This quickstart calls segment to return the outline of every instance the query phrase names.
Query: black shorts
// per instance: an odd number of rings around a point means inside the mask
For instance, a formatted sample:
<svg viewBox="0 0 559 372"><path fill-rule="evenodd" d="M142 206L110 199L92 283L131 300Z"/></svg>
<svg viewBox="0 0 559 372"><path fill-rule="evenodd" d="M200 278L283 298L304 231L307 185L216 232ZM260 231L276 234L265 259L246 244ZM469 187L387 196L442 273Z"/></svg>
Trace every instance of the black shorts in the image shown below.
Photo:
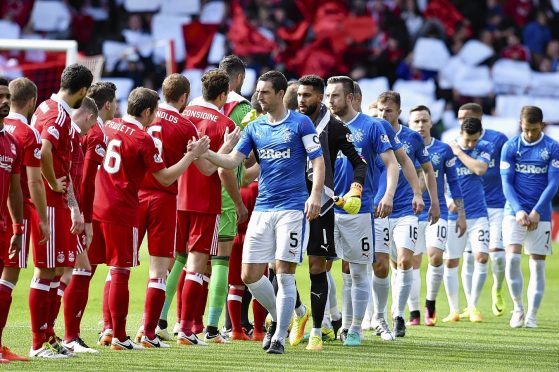
<svg viewBox="0 0 559 372"><path fill-rule="evenodd" d="M328 259L337 259L334 241L334 228L335 224L334 207L325 213L325 214L310 222L310 226L309 239L307 249L307 255L325 257Z"/></svg>

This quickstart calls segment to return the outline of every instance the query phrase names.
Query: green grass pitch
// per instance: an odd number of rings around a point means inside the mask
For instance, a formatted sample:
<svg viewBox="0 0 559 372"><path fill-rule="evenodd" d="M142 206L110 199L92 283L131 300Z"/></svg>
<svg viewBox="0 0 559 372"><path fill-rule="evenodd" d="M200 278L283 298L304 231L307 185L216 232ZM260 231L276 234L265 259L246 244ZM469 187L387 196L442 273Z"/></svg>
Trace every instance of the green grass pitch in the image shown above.
<svg viewBox="0 0 559 372"><path fill-rule="evenodd" d="M264 371L279 370L451 370L559 370L559 259L554 255L548 258L546 270L547 276L546 291L539 314L537 329L510 329L508 325L511 300L505 287L507 311L503 317L497 318L492 315L490 308L490 290L492 279L490 274L479 304L484 318L483 324L473 324L465 321L454 324L439 324L432 328L423 326L409 327L406 337L392 342L383 342L369 331L365 332L365 340L363 346L352 348L343 347L339 341L325 344L323 353L305 351L303 342L297 347L286 346L286 355L268 355L260 348L260 343L239 341L226 345L211 345L207 347L180 347L171 341L172 348L164 350L114 351L103 348L98 355L83 355L62 361L34 360L28 363L13 362L8 365L0 365L1 370L23 369L28 370L166 370L260 370ZM16 289L7 327L4 332L4 343L18 353L27 355L31 340L27 295L32 269L23 271ZM88 306L82 324L82 337L90 346L95 345L101 317L102 287L106 276L106 267L100 267L92 282ZM144 302L148 263L144 245L142 249L143 265L133 270L130 282L130 312L128 318L128 332L133 337L140 322ZM309 303L308 273L306 262L297 271L297 282L304 302ZM438 314L439 320L448 313L446 296L442 285L438 300ZM341 307L341 283L340 266L337 262L333 269L338 282L338 301ZM528 280L528 258L523 256L523 267L526 288ZM61 310L56 333L62 335L63 319ZM424 298L425 259L422 271L422 302ZM174 323L174 306L170 313L170 325ZM466 303L462 296L461 305Z"/></svg>

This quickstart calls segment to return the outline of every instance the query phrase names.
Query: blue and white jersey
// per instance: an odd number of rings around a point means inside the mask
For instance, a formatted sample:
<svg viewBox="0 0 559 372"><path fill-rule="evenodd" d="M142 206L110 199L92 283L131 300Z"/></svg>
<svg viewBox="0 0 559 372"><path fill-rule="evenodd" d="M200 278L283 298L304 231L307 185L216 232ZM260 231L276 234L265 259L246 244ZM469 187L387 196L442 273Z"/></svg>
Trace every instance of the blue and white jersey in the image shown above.
<svg viewBox="0 0 559 372"><path fill-rule="evenodd" d="M515 194L511 197L507 196L507 201L505 207L505 213L509 215L515 215L520 209L529 214L532 210L536 210L540 215L540 221L551 221L551 199L557 190L556 186L559 181L559 143L543 133L541 138L533 143L527 143L520 134L508 141L503 148L501 158L500 168L505 189L507 186L504 182L509 182ZM550 183L555 190L547 190ZM507 181L507 176L512 177Z"/></svg>
<svg viewBox="0 0 559 372"><path fill-rule="evenodd" d="M501 177L499 167L501 156L501 151L503 146L508 140L507 136L500 132L489 129L484 129L480 138L480 139L488 142L492 144L494 149L487 171L483 177L483 179L487 208L503 208L505 204L506 200L503 193Z"/></svg>
<svg viewBox="0 0 559 372"><path fill-rule="evenodd" d="M456 164L456 168L458 179L464 202L465 215L467 219L473 219L483 217L488 217L487 207L483 185L483 176L479 176L474 173L457 157ZM462 148L465 154L474 159L489 164L491 160L491 155L493 151L493 145L486 141L480 140L473 149L469 150ZM449 220L456 220L458 216L456 213L448 212Z"/></svg>
<svg viewBox="0 0 559 372"><path fill-rule="evenodd" d="M452 150L448 144L433 138L431 143L425 147L429 153L435 176L437 185L437 190L440 207L440 218L448 220L448 210L445 198L445 177L450 190L451 198L458 199L462 198L462 194L456 170L456 158ZM423 192L423 198L425 205L425 209L419 216L419 221L427 221L430 204L430 199L428 191Z"/></svg>
<svg viewBox="0 0 559 372"><path fill-rule="evenodd" d="M429 154L424 145L423 139L420 134L412 130L408 127L400 125L399 129L396 133L406 152L412 163L421 165L430 162ZM413 202L413 191L399 166L400 170L398 182L393 201L393 211L389 218L396 218L413 215L412 200ZM381 161L376 161L381 171L381 175L379 181L379 189L375 197L375 205L383 198L386 187L386 169Z"/></svg>
<svg viewBox="0 0 559 372"><path fill-rule="evenodd" d="M368 167L367 171L367 175L363 189L360 213L371 213L373 204L373 198L375 194L377 185L373 180L373 175L375 167L375 157L380 154L388 150L392 149L390 138L383 129L383 125L377 123L377 120L359 112L353 119L346 124L351 133L351 138L349 139L355 146L357 151L366 162ZM343 195L348 192L353 180L353 168L346 156L339 151L334 168L334 189L336 195ZM344 210L336 206L335 212L345 214Z"/></svg>
<svg viewBox="0 0 559 372"><path fill-rule="evenodd" d="M322 151L315 127L310 119L306 116L295 112L289 111L285 118L276 123L270 123L268 116L264 115L250 123L243 131L241 139L235 149L247 156L253 150L260 165L259 190L254 210L259 211L297 210L303 211L308 195L305 178L306 174L307 157L312 160L322 155Z"/></svg>

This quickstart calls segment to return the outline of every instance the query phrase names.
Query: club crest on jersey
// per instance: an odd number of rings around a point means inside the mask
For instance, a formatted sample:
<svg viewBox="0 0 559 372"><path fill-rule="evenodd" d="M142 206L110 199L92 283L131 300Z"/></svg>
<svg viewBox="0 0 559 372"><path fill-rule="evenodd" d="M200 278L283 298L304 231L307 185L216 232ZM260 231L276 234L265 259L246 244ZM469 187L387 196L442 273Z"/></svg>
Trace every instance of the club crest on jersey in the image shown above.
<svg viewBox="0 0 559 372"><path fill-rule="evenodd" d="M39 160L41 159L41 154L40 149L36 148L34 151L34 157Z"/></svg>
<svg viewBox="0 0 559 372"><path fill-rule="evenodd" d="M158 153L157 152L154 156L154 162L158 163L162 163L163 161L161 155Z"/></svg>
<svg viewBox="0 0 559 372"><path fill-rule="evenodd" d="M281 135L281 137L283 142L286 143L290 142L293 136L293 134L290 129L285 129Z"/></svg>
<svg viewBox="0 0 559 372"><path fill-rule="evenodd" d="M411 147L409 143L405 142L403 142L403 147L406 153L407 154L409 155Z"/></svg>
<svg viewBox="0 0 559 372"><path fill-rule="evenodd" d="M68 254L68 258L69 262L73 262L75 261L75 257L74 253L70 251Z"/></svg>
<svg viewBox="0 0 559 372"><path fill-rule="evenodd" d="M446 165L447 167L451 167L455 166L456 162L456 157L452 157L452 158L446 161Z"/></svg>
<svg viewBox="0 0 559 372"><path fill-rule="evenodd" d="M97 144L95 150L95 151L99 156L104 157L105 155L105 149L99 144Z"/></svg>
<svg viewBox="0 0 559 372"><path fill-rule="evenodd" d="M53 136L54 138L58 140L59 138L59 133L58 129L53 126L50 126L47 130L47 132Z"/></svg>
<svg viewBox="0 0 559 372"><path fill-rule="evenodd" d="M359 142L361 142L363 140L364 136L364 134L362 130L361 129L357 129L354 133L353 131L353 137L354 141Z"/></svg>
<svg viewBox="0 0 559 372"><path fill-rule="evenodd" d="M384 143L389 143L389 139L387 135L386 134L382 134L381 137L381 142Z"/></svg>
<svg viewBox="0 0 559 372"><path fill-rule="evenodd" d="M65 256L63 252L58 252L57 257L57 262L59 263L63 263L65 259Z"/></svg>
<svg viewBox="0 0 559 372"><path fill-rule="evenodd" d="M540 152L540 157L541 155L542 160L547 161L549 160L550 154L547 148L543 148Z"/></svg>
<svg viewBox="0 0 559 372"><path fill-rule="evenodd" d="M438 153L435 153L431 154L431 161L433 165L439 165L441 161L441 157Z"/></svg>
<svg viewBox="0 0 559 372"><path fill-rule="evenodd" d="M10 149L12 153L12 154L16 155L16 147L13 143L11 144L10 145Z"/></svg>

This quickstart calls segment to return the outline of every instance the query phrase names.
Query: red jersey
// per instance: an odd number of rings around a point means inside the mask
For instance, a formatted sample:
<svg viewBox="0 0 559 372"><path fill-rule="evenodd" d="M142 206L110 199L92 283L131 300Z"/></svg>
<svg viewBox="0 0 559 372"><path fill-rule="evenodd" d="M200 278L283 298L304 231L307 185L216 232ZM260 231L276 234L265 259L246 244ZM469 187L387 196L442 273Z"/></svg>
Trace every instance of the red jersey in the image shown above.
<svg viewBox="0 0 559 372"><path fill-rule="evenodd" d="M217 172L210 176L205 176L195 167L189 167L183 175L179 178L178 187L179 191L178 198L178 210L201 212L202 213L221 214L221 184L219 176ZM233 121L219 112L219 109L211 103L204 102L193 106L187 106L182 115L194 123L200 135L207 135L210 139L210 149L217 152L224 142L224 135L227 127L231 133L236 127Z"/></svg>
<svg viewBox="0 0 559 372"><path fill-rule="evenodd" d="M128 226L137 226L137 215L139 202L138 193L141 183L145 176L146 172L153 173L166 168L152 138L138 121L128 115L123 118L105 122L104 130L108 139L107 152L102 166L98 172L95 183L95 194L93 208L93 219L103 222Z"/></svg>
<svg viewBox="0 0 559 372"><path fill-rule="evenodd" d="M10 179L13 174L19 174L21 167L21 154L19 145L16 139L11 135L5 131L4 126L0 130L0 211L0 231L5 232L7 231L7 224L10 220L8 215L7 200L9 195Z"/></svg>
<svg viewBox="0 0 559 372"><path fill-rule="evenodd" d="M98 167L102 165L106 151L108 141L104 131L104 125L101 118L97 118L97 122L89 131L86 136L81 138L81 148L84 154L84 160L83 177L80 186L81 203L80 206L84 216L84 220L87 224L92 222L94 197L95 193L95 180Z"/></svg>
<svg viewBox="0 0 559 372"><path fill-rule="evenodd" d="M27 118L17 113L10 113L9 116L4 119L4 125L5 131L13 135L13 136L17 141L21 150L21 170L20 174L21 186L24 199L30 200L30 194L28 186L28 179L25 167L40 167L41 153L41 136L39 132L30 126L28 124Z"/></svg>
<svg viewBox="0 0 559 372"><path fill-rule="evenodd" d="M169 167L180 161L186 151L188 141L194 137L198 139L198 133L195 127L191 121L183 117L176 108L167 104L161 104L156 114L154 121L147 131L153 138L167 167ZM166 192L176 195L178 192L178 183L176 182L167 187L162 186L151 174L147 174L141 186L142 191L154 190Z"/></svg>
<svg viewBox="0 0 559 372"><path fill-rule="evenodd" d="M51 98L41 103L36 110L32 120L32 126L41 134L41 138L49 141L52 145L53 168L57 179L64 176L69 177L70 168L72 153L72 134L74 130L72 126L70 117L71 109L66 102L59 98L57 94L53 94ZM64 193L53 192L45 179L45 185L47 205L54 207L62 207L67 206Z"/></svg>

